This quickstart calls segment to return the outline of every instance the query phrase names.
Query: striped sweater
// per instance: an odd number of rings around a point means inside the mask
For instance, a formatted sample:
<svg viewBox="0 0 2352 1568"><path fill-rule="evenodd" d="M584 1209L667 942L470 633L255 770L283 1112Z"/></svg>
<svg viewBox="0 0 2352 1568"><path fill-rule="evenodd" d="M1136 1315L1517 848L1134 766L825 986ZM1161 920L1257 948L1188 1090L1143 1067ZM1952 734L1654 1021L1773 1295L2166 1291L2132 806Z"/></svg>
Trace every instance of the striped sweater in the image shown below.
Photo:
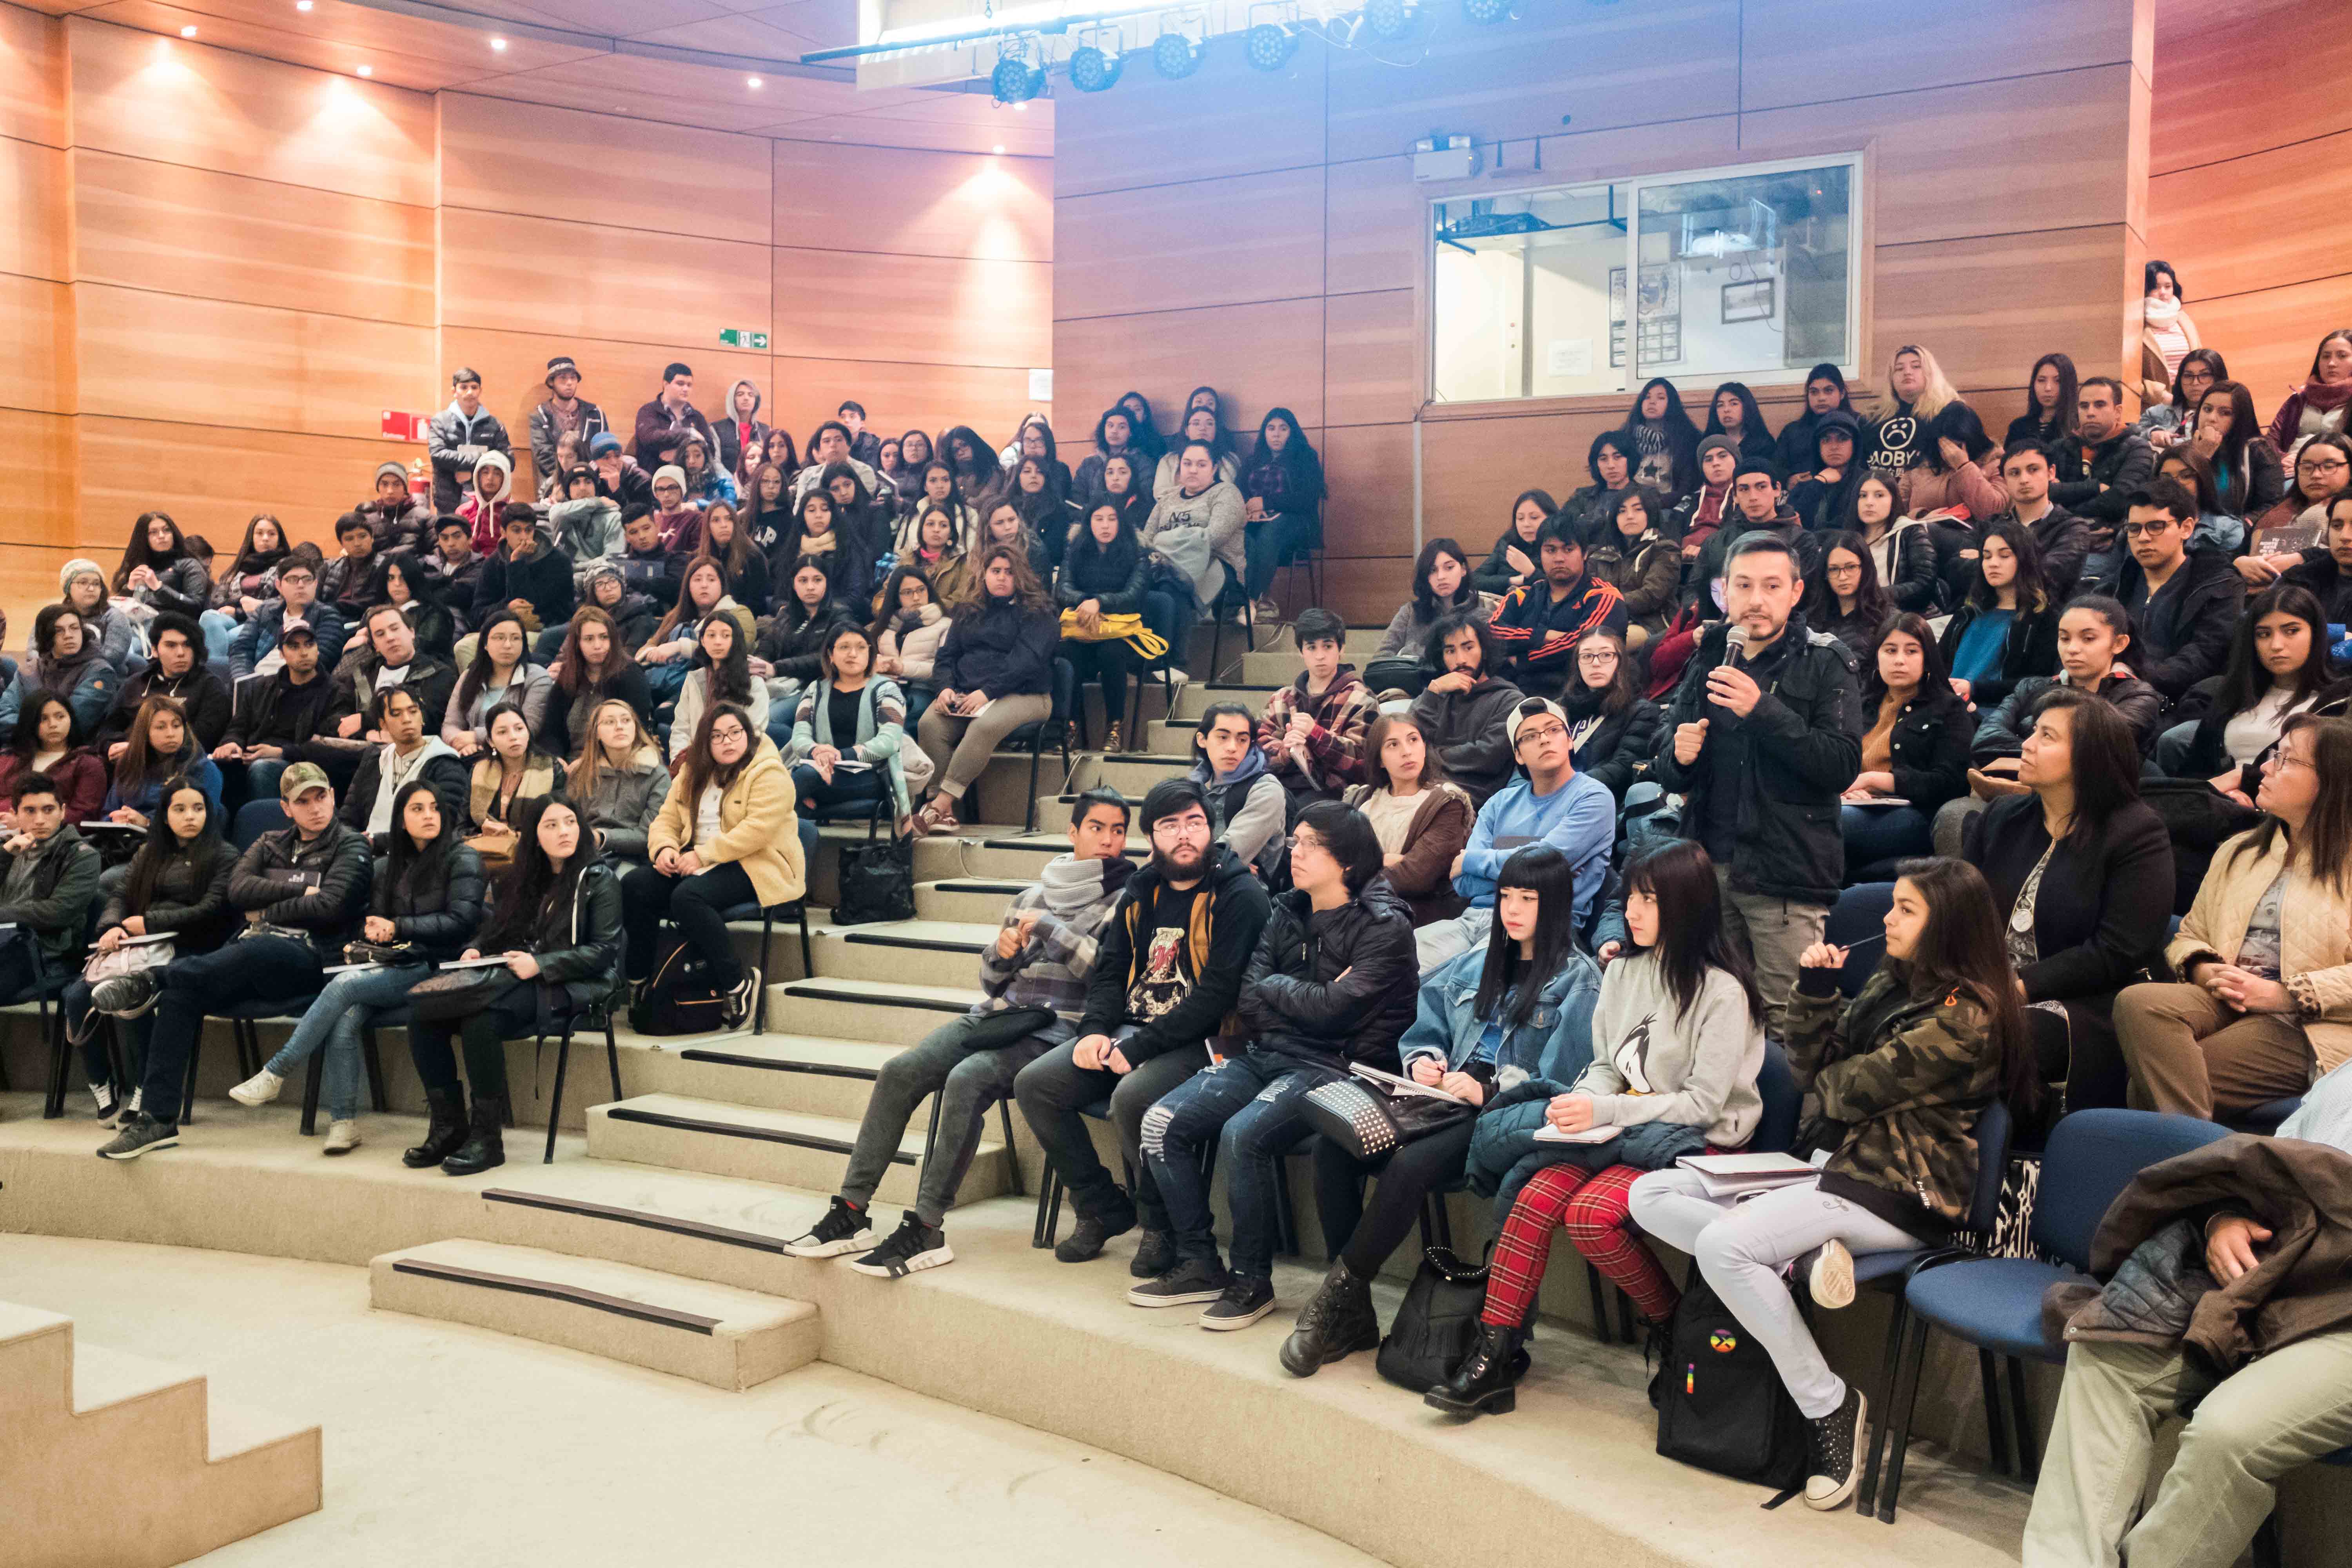
<svg viewBox="0 0 2352 1568"><path fill-rule="evenodd" d="M1056 1013L1055 1021L1036 1032L1038 1037L1056 1045L1076 1037L1076 1020L1086 1009L1088 979L1096 961L1098 939L1132 866L1129 861L1082 862L1066 853L1048 863L1047 880L1071 880L1083 869L1103 867L1096 896L1071 909L1067 896L1055 899L1066 906L1059 915L1047 907L1048 890L1043 883L1024 889L1008 906L1001 929L1011 928L1034 912L1036 917L1026 942L1011 960L1001 958L994 940L982 950L980 979L986 997L973 1010L980 1014L1016 1007L1045 1006Z"/></svg>

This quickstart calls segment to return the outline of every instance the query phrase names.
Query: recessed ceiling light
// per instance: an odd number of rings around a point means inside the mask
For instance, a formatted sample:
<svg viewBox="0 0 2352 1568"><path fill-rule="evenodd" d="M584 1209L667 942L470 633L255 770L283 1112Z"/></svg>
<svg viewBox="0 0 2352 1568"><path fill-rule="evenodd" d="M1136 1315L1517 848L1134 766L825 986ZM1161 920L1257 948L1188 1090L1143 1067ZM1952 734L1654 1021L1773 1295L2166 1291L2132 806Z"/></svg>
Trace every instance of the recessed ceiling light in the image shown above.
<svg viewBox="0 0 2352 1568"><path fill-rule="evenodd" d="M296 0L295 7L299 12L307 13L313 9L313 0Z"/></svg>
<svg viewBox="0 0 2352 1568"><path fill-rule="evenodd" d="M362 65L357 68L356 74L364 79L373 77L373 67L368 65Z"/></svg>
<svg viewBox="0 0 2352 1568"><path fill-rule="evenodd" d="M1003 144L997 144L992 147L992 153L1002 155L1005 150Z"/></svg>
<svg viewBox="0 0 2352 1568"><path fill-rule="evenodd" d="M1015 110L1021 111L1025 111L1029 103L1025 100L1014 103Z"/></svg>
<svg viewBox="0 0 2352 1568"><path fill-rule="evenodd" d="M754 90L761 89L763 85L762 79L757 76L751 76L746 78L746 83L748 88Z"/></svg>
<svg viewBox="0 0 2352 1568"><path fill-rule="evenodd" d="M490 41L490 46L494 51L503 52L508 47L508 41L502 37L493 37Z"/></svg>
<svg viewBox="0 0 2352 1568"><path fill-rule="evenodd" d="M182 26L179 31L180 36L184 38L192 38L197 36L197 27L193 25Z"/></svg>

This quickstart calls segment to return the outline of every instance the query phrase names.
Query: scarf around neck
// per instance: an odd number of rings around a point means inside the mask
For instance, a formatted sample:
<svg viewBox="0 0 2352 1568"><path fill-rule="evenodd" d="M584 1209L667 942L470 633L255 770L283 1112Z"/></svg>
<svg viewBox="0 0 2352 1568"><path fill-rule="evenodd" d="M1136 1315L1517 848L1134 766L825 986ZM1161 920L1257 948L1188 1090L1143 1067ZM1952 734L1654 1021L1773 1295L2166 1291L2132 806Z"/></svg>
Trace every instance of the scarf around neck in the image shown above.
<svg viewBox="0 0 2352 1568"><path fill-rule="evenodd" d="M1040 877L1040 889L1048 912L1066 921L1117 894L1135 866L1123 857L1116 860L1085 859L1066 853L1046 863Z"/></svg>

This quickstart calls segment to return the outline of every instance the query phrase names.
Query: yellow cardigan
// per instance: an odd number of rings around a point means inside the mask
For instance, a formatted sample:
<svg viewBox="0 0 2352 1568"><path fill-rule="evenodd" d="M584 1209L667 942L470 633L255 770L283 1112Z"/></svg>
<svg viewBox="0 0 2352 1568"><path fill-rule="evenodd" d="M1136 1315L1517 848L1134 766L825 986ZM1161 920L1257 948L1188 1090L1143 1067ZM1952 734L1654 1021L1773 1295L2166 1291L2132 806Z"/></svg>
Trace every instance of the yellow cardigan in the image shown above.
<svg viewBox="0 0 2352 1568"><path fill-rule="evenodd" d="M705 864L740 863L762 904L772 906L802 899L806 889L806 868L794 811L795 794L790 774L771 740L761 735L752 757L722 795L719 805L721 835L709 844L693 844L698 803L682 784L670 791L648 835L647 858L656 858L664 847L694 849Z"/></svg>
<svg viewBox="0 0 2352 1568"><path fill-rule="evenodd" d="M2297 1005L2293 1017L2305 1030L2322 1075L2352 1058L2352 906L2332 881L2312 878L2309 868L2299 863L2288 879L2280 908L2281 981ZM2189 910L2166 953L2170 963L2185 977L2190 961L2203 956L2235 963L2255 906L2286 864L2284 836L2274 837L2267 854L2233 858L2233 853L2252 833L2233 837L2217 849Z"/></svg>

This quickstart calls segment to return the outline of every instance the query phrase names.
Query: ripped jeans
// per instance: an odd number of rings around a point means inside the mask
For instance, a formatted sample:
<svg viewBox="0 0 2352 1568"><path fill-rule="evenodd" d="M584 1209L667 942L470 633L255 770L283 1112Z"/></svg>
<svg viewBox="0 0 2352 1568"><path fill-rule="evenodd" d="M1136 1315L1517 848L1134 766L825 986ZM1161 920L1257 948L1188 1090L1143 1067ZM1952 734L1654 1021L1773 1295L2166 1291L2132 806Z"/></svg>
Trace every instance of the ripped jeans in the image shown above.
<svg viewBox="0 0 2352 1568"><path fill-rule="evenodd" d="M1277 1223L1275 1184L1281 1180L1280 1157L1312 1133L1298 1110L1304 1095L1339 1075L1280 1053L1255 1050L1212 1067L1180 1084L1145 1112L1141 1126L1141 1152L1167 1209L1179 1257L1216 1261L1205 1154L1212 1141L1220 1139L1233 1217L1232 1268L1234 1272L1255 1279L1270 1279Z"/></svg>

